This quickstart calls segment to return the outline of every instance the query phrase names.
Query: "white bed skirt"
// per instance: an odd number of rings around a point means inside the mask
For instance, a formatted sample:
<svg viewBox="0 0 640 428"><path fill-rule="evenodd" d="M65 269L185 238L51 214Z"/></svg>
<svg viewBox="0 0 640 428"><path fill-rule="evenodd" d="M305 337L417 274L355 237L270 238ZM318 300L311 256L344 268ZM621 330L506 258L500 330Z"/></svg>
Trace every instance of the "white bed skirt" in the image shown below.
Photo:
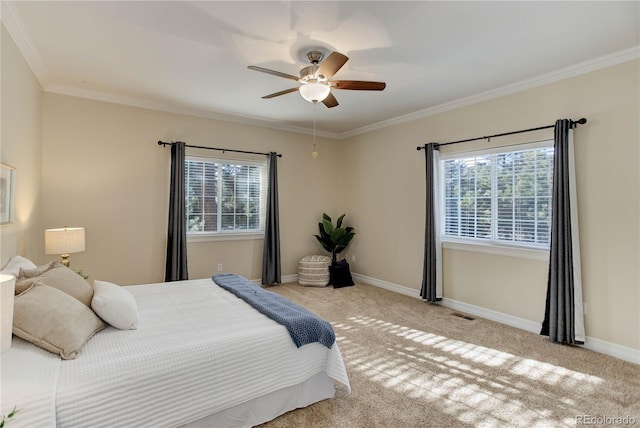
<svg viewBox="0 0 640 428"><path fill-rule="evenodd" d="M306 381L268 394L193 422L183 426L185 428L227 428L250 427L264 423L292 410L305 407L322 400L334 397L335 393L334 380L330 378L324 373L318 373Z"/></svg>

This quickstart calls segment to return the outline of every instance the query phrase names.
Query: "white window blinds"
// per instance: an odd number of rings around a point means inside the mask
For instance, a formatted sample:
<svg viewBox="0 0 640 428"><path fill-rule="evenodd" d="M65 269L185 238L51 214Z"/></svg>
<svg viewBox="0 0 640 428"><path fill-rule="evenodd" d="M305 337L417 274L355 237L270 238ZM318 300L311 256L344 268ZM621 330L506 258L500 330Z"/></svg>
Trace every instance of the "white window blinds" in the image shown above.
<svg viewBox="0 0 640 428"><path fill-rule="evenodd" d="M469 155L451 156L441 161L443 189L443 235L447 237L508 243L538 248L548 247L550 236L551 195L553 160L553 147L543 147L533 149Z"/></svg>
<svg viewBox="0 0 640 428"><path fill-rule="evenodd" d="M206 158L189 157L186 161L185 169L187 232L191 234L200 233L258 232L264 231L264 222L267 180L267 162L256 162L221 160Z"/></svg>

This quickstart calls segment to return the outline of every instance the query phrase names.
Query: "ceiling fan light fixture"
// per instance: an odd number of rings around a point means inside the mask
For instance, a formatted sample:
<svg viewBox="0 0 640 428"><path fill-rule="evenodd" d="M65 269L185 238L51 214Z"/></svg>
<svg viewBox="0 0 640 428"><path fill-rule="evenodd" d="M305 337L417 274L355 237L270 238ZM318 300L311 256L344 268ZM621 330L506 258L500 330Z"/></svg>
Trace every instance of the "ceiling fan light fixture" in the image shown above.
<svg viewBox="0 0 640 428"><path fill-rule="evenodd" d="M314 104L322 101L328 96L330 92L330 88L327 84L316 82L312 82L300 86L299 91L302 97L306 100Z"/></svg>
<svg viewBox="0 0 640 428"><path fill-rule="evenodd" d="M248 66L249 69L270 74L298 82L301 86L263 96L262 99L269 99L298 91L304 99L314 104L321 102L328 108L338 107L338 102L331 91L332 88L337 90L382 91L387 85L383 82L344 80L332 80L335 73L340 70L348 60L346 56L338 52L332 52L325 60L323 53L319 51L309 51L306 56L312 64L300 69L300 77L257 66Z"/></svg>

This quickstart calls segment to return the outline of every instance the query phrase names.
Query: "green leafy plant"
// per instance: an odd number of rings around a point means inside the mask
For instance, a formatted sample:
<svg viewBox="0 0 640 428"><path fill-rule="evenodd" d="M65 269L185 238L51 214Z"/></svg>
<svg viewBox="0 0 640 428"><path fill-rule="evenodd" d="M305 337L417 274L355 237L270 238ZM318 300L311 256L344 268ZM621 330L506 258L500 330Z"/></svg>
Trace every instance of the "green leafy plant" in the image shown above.
<svg viewBox="0 0 640 428"><path fill-rule="evenodd" d="M88 280L89 275L85 273L83 269L74 267L73 269L72 267L73 272L74 272L86 280L87 278Z"/></svg>
<svg viewBox="0 0 640 428"><path fill-rule="evenodd" d="M337 263L337 255L346 248L355 235L354 228L352 227L347 227L343 228L342 225L345 214L341 215L337 220L335 226L333 225L332 220L326 213L323 213L323 220L318 224L319 228L319 235L314 235L323 248L332 254L333 263Z"/></svg>
<svg viewBox="0 0 640 428"><path fill-rule="evenodd" d="M10 419L14 417L19 410L14 406L13 410L5 416L6 415L2 415L0 421L0 428L3 428L5 425L5 423L8 423Z"/></svg>

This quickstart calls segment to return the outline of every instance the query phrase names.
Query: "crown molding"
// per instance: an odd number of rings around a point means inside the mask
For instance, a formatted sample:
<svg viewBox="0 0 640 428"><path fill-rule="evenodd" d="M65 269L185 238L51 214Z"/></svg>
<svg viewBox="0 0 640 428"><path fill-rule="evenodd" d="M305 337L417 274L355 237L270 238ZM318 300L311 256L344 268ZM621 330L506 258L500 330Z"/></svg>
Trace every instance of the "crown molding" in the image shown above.
<svg viewBox="0 0 640 428"><path fill-rule="evenodd" d="M0 18L18 47L44 91L49 92L162 111L249 125L309 135L314 135L312 129L287 125L278 122L256 117L218 112L182 106L174 103L157 101L141 98L111 94L64 85L51 84L48 72L33 42L25 28L13 1L2 1L1 2ZM442 104L341 133L315 131L316 136L334 139L343 139L403 123L420 119L466 106L537 87L640 58L640 45L573 65L556 71Z"/></svg>
<svg viewBox="0 0 640 428"><path fill-rule="evenodd" d="M335 133L323 131L316 131L316 136L335 139L343 139L399 124L424 118L463 107L545 85L640 58L640 45L573 65L556 71L463 98L414 112L341 133ZM122 96L80 89L75 87L58 85L51 85L44 90L50 92L151 109L243 124L263 127L302 134L313 135L313 130L305 128L285 125L277 122L254 117L229 114L180 106L175 104L153 101L146 99Z"/></svg>
<svg viewBox="0 0 640 428"><path fill-rule="evenodd" d="M146 98L133 97L86 89L66 85L52 84L45 88L45 92L70 96L123 105L197 117L260 127L309 135L313 135L313 130L311 129L286 125L274 120L272 121L260 118L243 115L222 113L214 111L182 106L176 103L153 100ZM322 131L316 131L316 136L336 139L338 134Z"/></svg>
<svg viewBox="0 0 640 428"><path fill-rule="evenodd" d="M2 22L9 33L31 69L42 88L46 88L48 84L48 72L41 57L32 40L25 28L19 13L12 1L1 1L0 15Z"/></svg>
<svg viewBox="0 0 640 428"><path fill-rule="evenodd" d="M640 58L640 45L573 65L556 71L470 96L404 115L341 133L335 133L323 131L316 131L317 136L334 139L343 139L399 124L420 119L474 104L545 85L605 68ZM44 89L50 92L145 108L162 111L261 127L309 135L313 135L313 130L305 128L285 125L276 121L271 121L255 117L217 112L181 106L172 103L153 101L146 99L122 96L60 85L50 85Z"/></svg>
<svg viewBox="0 0 640 428"><path fill-rule="evenodd" d="M384 128L398 124L419 119L485 101L552 83L636 59L640 57L640 45L583 62L549 73L536 77L449 102L401 116L339 134L338 138L342 139Z"/></svg>

